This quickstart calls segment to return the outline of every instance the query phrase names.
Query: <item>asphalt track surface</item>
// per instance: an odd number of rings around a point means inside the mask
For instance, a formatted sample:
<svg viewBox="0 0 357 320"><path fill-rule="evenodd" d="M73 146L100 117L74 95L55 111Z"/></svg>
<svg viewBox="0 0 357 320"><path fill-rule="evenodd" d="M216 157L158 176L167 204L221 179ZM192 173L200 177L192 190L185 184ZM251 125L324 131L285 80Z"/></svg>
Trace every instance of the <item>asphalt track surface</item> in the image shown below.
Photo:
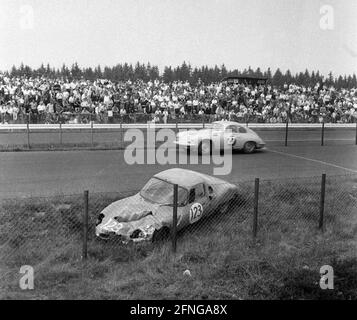
<svg viewBox="0 0 357 320"><path fill-rule="evenodd" d="M124 150L83 150L81 151L53 151L1 152L0 187L0 198L5 198L80 194L85 190L92 192L123 192L139 190L143 185L153 174L172 167L181 167L213 175L213 168L217 166L211 160L211 164L165 165L155 164L127 164L124 158ZM318 130L302 130L289 132L289 144L285 148L284 143L285 132L281 131L260 131L256 130L267 143L267 149L249 155L237 152L232 155L232 169L229 175L221 176L225 180L237 183L241 181L252 181L257 177L264 179L274 179L319 176L323 173L329 175L357 175L357 147L355 143L355 130L329 130L325 132L325 146L320 146L321 136Z"/></svg>

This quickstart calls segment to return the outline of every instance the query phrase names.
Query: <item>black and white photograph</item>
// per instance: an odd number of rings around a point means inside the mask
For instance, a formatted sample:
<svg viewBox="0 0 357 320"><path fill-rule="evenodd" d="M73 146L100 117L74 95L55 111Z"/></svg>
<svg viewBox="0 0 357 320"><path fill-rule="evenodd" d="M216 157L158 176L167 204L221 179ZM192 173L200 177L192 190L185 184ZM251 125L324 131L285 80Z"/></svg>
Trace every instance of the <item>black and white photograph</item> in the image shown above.
<svg viewBox="0 0 357 320"><path fill-rule="evenodd" d="M233 317L233 307L250 300L357 300L357 2L352 0L30 0L0 0L0 300L116 300L123 314L134 318L196 316Z"/></svg>

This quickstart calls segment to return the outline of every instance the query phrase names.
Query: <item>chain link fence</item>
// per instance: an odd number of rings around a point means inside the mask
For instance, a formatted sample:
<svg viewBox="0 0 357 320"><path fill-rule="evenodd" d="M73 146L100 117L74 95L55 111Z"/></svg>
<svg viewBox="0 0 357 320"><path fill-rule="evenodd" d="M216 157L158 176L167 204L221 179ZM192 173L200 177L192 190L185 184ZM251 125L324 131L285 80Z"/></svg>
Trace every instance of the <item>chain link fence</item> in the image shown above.
<svg viewBox="0 0 357 320"><path fill-rule="evenodd" d="M54 287L65 288L67 281L80 281L85 296L85 282L105 275L111 269L105 264L109 261L118 268L131 263L136 266L149 264L153 257L179 257L184 264L201 263L208 257L204 255L217 255L217 259L224 251L236 252L249 249L269 243L273 246L295 247L299 245L308 247L322 234L339 239L347 246L355 241L357 230L357 175L327 176L325 180L320 177L251 181L232 184L224 183L211 183L191 188L184 192L174 193L174 185L170 185L170 191L161 188L151 189L152 195L164 193L160 199L167 200L165 213L154 219L157 226L166 227L168 232L150 236L148 229L132 229L128 239L117 235L111 228L112 236L107 238L99 237L97 227L99 214L110 205L121 199L134 196L132 206L145 212L137 215L131 211L129 203L121 204L113 209L126 211L127 217L116 221L124 225L131 219L136 220L145 219L150 214L156 216L141 209L147 205L140 202L135 196L140 190L134 190L123 193L88 194L39 198L23 198L2 200L0 215L0 296L6 297L8 292L13 292L18 285L19 268L24 265L34 266L38 276L36 284L47 292ZM148 235L147 241L135 241ZM155 209L161 207L154 204Z"/></svg>

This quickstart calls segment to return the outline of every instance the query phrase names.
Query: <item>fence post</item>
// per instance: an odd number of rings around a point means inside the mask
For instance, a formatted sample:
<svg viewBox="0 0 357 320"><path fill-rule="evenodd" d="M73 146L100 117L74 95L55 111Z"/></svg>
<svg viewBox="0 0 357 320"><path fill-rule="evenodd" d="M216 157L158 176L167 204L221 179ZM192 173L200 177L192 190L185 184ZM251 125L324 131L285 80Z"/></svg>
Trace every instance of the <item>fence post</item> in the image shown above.
<svg viewBox="0 0 357 320"><path fill-rule="evenodd" d="M60 146L62 146L62 123L60 119L59 128L59 134Z"/></svg>
<svg viewBox="0 0 357 320"><path fill-rule="evenodd" d="M124 122L124 118L125 117L121 116L121 121L120 125L121 129L121 145L124 150L125 144L125 140L124 138L125 134L125 130L123 126Z"/></svg>
<svg viewBox="0 0 357 320"><path fill-rule="evenodd" d="M326 174L322 174L321 185L320 203L320 208L319 225L319 229L323 231L324 229L324 214L325 196L325 192L326 178Z"/></svg>
<svg viewBox="0 0 357 320"><path fill-rule="evenodd" d="M84 190L84 203L83 222L83 241L82 254L82 258L83 260L87 259L87 249L88 231L88 203L89 193L87 189L85 192Z"/></svg>
<svg viewBox="0 0 357 320"><path fill-rule="evenodd" d="M91 118L91 143L92 149L94 145L93 130L93 121Z"/></svg>
<svg viewBox="0 0 357 320"><path fill-rule="evenodd" d="M289 120L288 115L287 117L286 124L285 139L285 147L287 146L288 142L288 134Z"/></svg>
<svg viewBox="0 0 357 320"><path fill-rule="evenodd" d="M356 119L356 124L355 137L355 143L357 146L357 117Z"/></svg>
<svg viewBox="0 0 357 320"><path fill-rule="evenodd" d="M324 120L322 123L321 139L321 146L324 146Z"/></svg>
<svg viewBox="0 0 357 320"><path fill-rule="evenodd" d="M177 235L177 212L178 202L178 185L176 184L174 184L173 205L173 216L172 235L172 248L174 253L176 253Z"/></svg>
<svg viewBox="0 0 357 320"><path fill-rule="evenodd" d="M175 121L175 125L177 126L175 128L176 132L176 136L178 132L178 120L176 115Z"/></svg>
<svg viewBox="0 0 357 320"><path fill-rule="evenodd" d="M202 120L203 130L205 127L205 116L206 115L202 114Z"/></svg>
<svg viewBox="0 0 357 320"><path fill-rule="evenodd" d="M259 192L259 178L256 178L255 181L254 201L254 206L253 225L253 239L256 239L258 227L258 210Z"/></svg>
<svg viewBox="0 0 357 320"><path fill-rule="evenodd" d="M30 117L30 113L28 113L27 122L27 145L29 150L31 148L30 143L30 131L29 127Z"/></svg>

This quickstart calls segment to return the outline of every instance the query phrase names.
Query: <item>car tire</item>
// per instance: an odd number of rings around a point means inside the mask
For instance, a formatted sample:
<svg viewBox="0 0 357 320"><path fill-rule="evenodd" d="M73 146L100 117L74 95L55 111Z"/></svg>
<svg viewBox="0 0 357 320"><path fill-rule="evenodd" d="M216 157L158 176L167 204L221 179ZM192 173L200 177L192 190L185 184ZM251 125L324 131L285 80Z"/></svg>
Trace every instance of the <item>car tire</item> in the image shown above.
<svg viewBox="0 0 357 320"><path fill-rule="evenodd" d="M244 144L243 151L248 154L253 153L255 151L256 147L256 146L255 142L249 141Z"/></svg>
<svg viewBox="0 0 357 320"><path fill-rule="evenodd" d="M152 238L152 242L154 243L166 241L170 236L170 229L168 227L164 227L158 230L155 230Z"/></svg>
<svg viewBox="0 0 357 320"><path fill-rule="evenodd" d="M212 141L210 140L203 140L199 143L198 150L199 155L211 155L212 153Z"/></svg>

